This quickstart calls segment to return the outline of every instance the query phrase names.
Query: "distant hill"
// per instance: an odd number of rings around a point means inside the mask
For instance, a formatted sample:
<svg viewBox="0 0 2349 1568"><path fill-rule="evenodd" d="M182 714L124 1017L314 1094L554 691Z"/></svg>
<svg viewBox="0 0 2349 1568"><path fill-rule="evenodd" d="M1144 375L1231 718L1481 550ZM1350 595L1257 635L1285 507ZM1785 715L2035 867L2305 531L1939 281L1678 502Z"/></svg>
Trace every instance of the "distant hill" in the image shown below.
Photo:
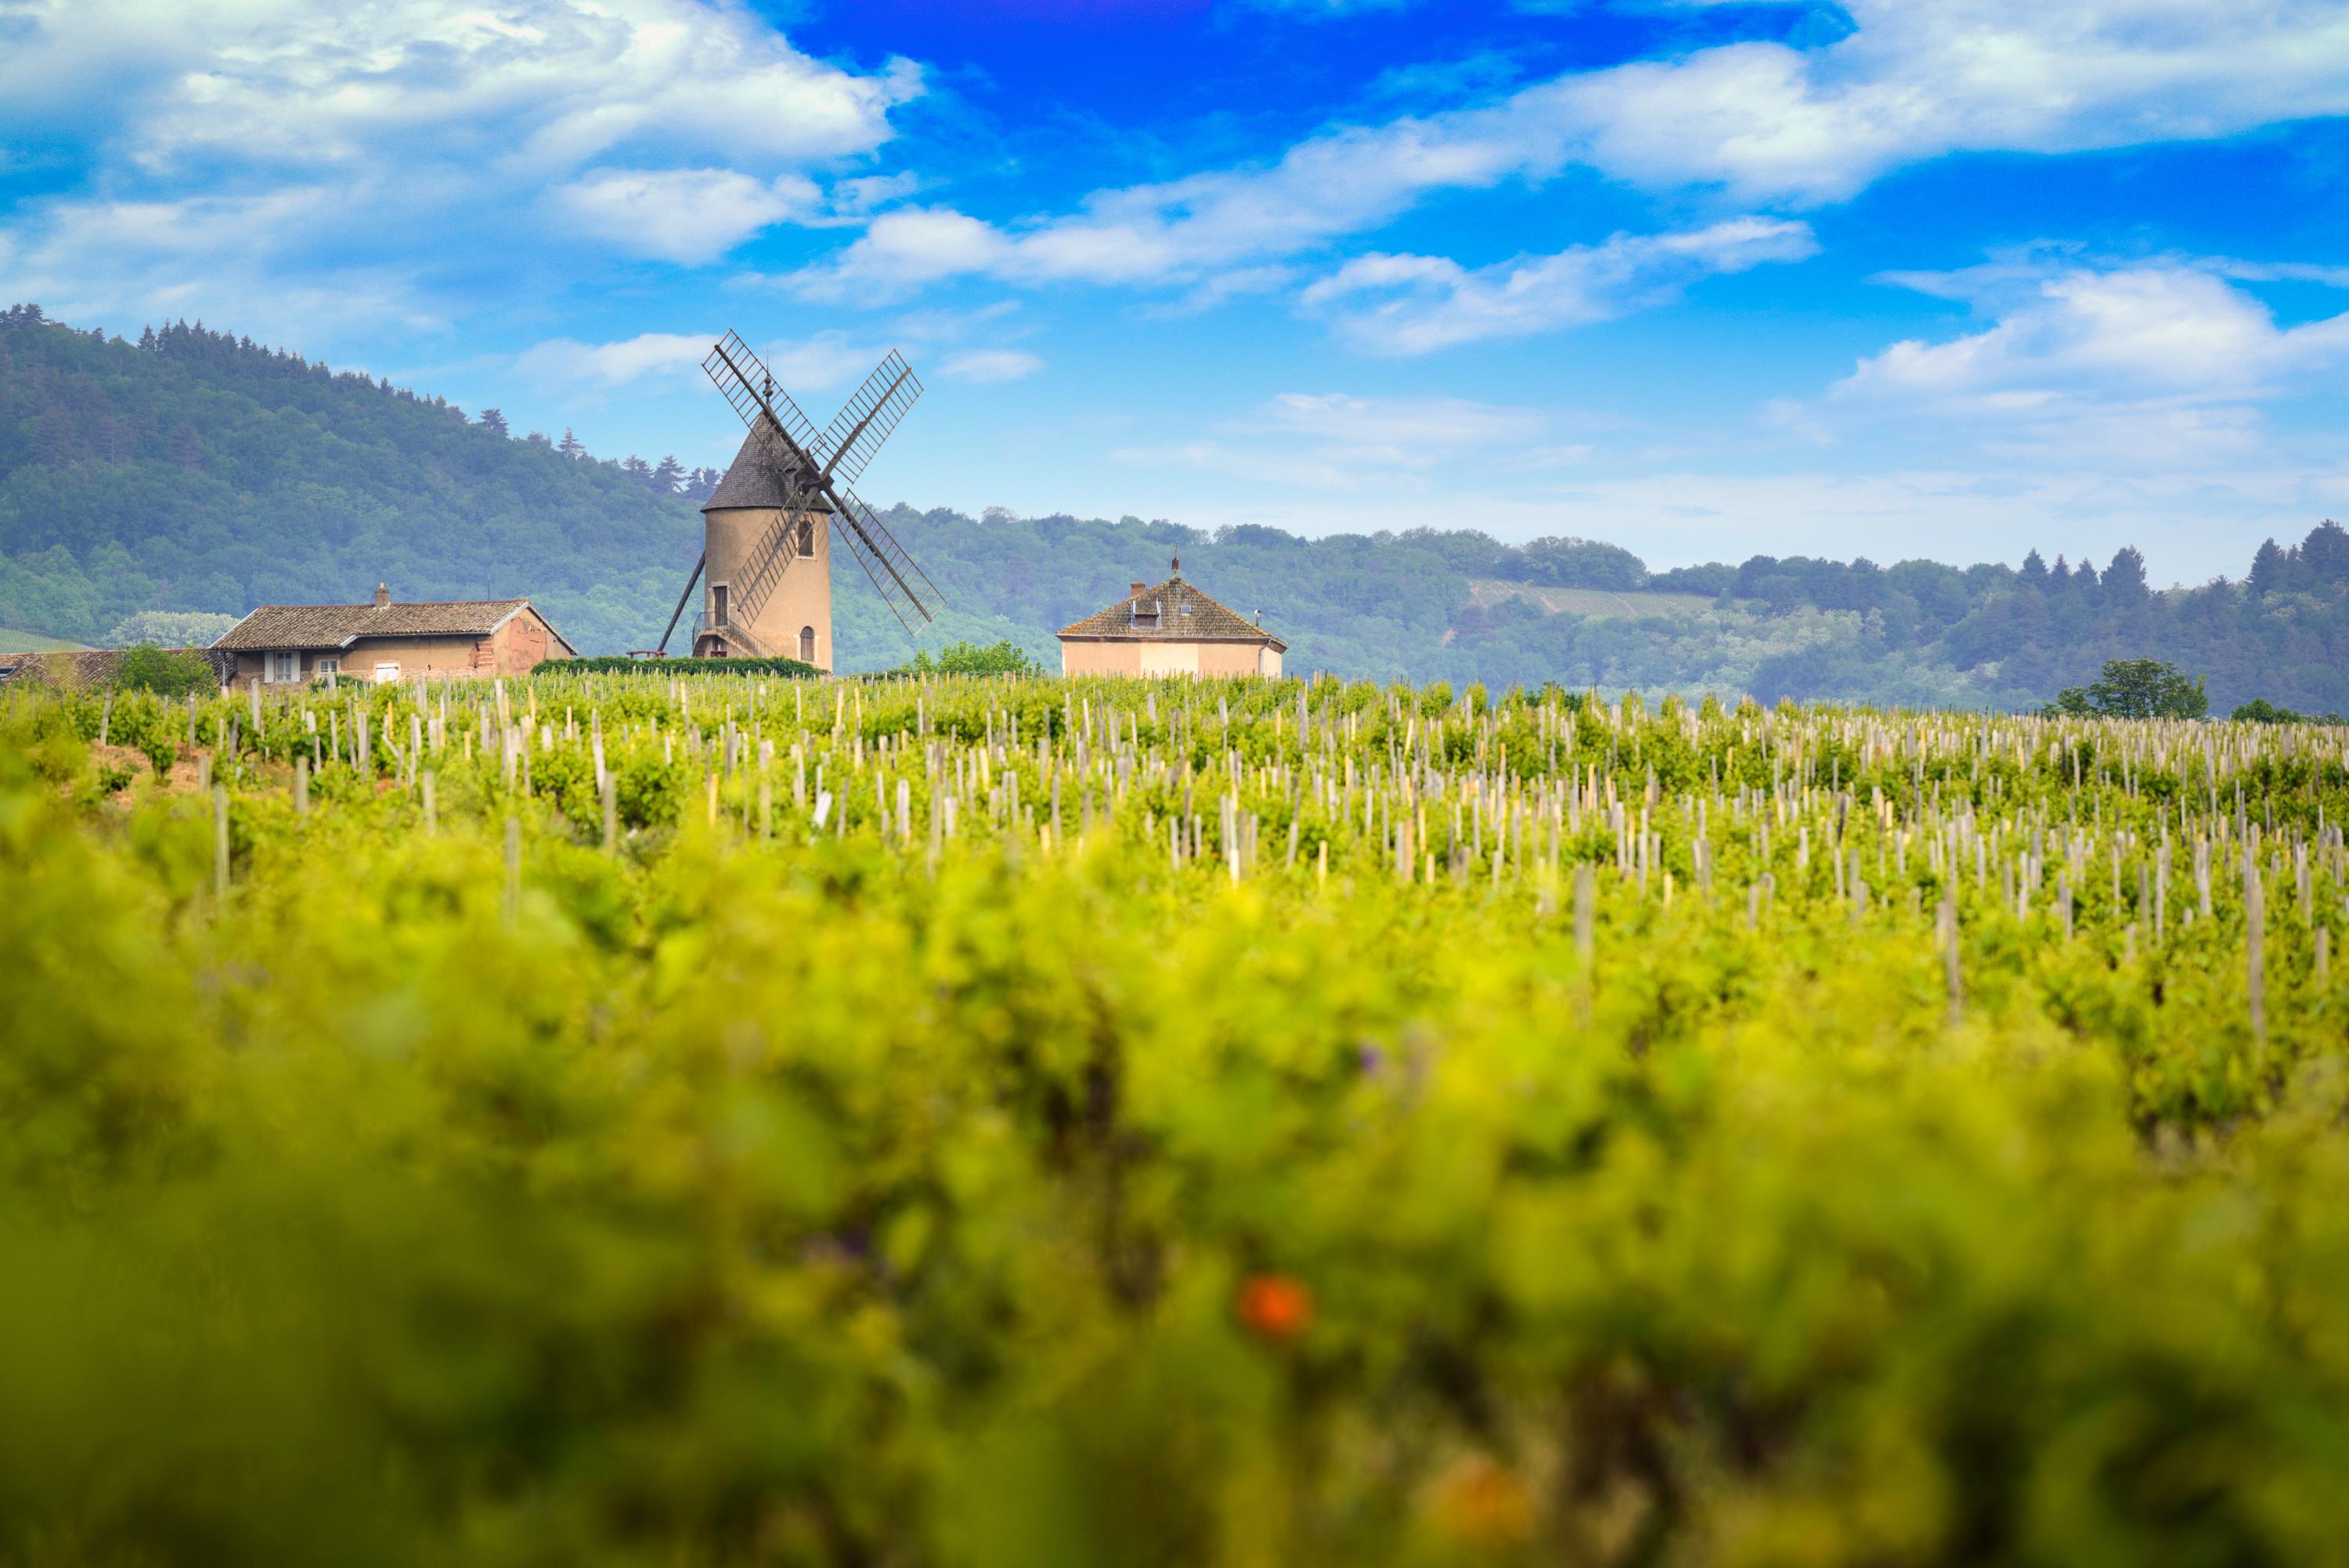
<svg viewBox="0 0 2349 1568"><path fill-rule="evenodd" d="M943 592L950 609L921 642L1013 640L1055 665L1053 631L1118 598L1131 580L1160 581L1178 552L1187 577L1289 642L1288 667L1379 678L1731 692L1924 704L2030 706L2094 679L2104 659L2151 655L2207 676L2215 709L2259 696L2305 711L2349 711L2349 533L2326 521L2294 547L2263 546L2245 580L2154 593L2134 549L2104 563L1950 566L1766 557L1655 573L1620 546L1569 538L1508 545L1472 530L1301 538L1252 525L1204 532L1165 521L983 517L897 506L885 518ZM137 344L81 332L19 306L0 314L0 624L68 641L97 643L139 611L243 613L259 603L357 601L382 580L401 598L532 596L583 650L624 651L656 640L700 545L695 500L715 477L604 460L431 398L197 325L150 329ZM915 645L845 559L834 578L841 666L869 670L902 663Z"/></svg>
<svg viewBox="0 0 2349 1568"><path fill-rule="evenodd" d="M635 645L657 632L699 545L693 503L657 492L613 464L578 460L473 422L445 404L202 327L168 326L134 344L47 323L18 309L0 323L0 622L93 643L130 613L159 608L241 614L260 603L355 602L384 580L400 598L531 596L574 638L599 648Z"/></svg>
<svg viewBox="0 0 2349 1568"><path fill-rule="evenodd" d="M1178 551L1187 577L1243 614L1257 612L1289 643L1288 667L1382 678L1728 692L1924 705L2033 707L2095 678L2106 658L2159 656L2205 676L2218 712L2258 696L2305 711L2349 711L2349 531L2325 521L2292 550L2265 545L2248 580L2156 593L2134 548L2104 563L1950 566L1919 560L1892 565L1765 557L1654 573L1614 546L1561 539L1513 549L1475 531L1412 531L1303 540L1270 529L1236 526L1211 535L1164 521L987 518L898 507L886 519L961 613L954 635L1015 638L1049 661L1057 657L1050 632L1118 598L1131 579L1159 580ZM885 662L884 639L868 632L855 645L873 663ZM841 646L852 647L844 609Z"/></svg>

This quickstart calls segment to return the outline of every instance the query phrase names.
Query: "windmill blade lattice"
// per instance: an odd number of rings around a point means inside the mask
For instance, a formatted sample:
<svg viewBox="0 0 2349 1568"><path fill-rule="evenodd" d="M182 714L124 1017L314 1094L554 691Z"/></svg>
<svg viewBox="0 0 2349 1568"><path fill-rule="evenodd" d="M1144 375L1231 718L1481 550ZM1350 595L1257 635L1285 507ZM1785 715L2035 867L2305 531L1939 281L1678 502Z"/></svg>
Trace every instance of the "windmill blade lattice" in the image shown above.
<svg viewBox="0 0 2349 1568"><path fill-rule="evenodd" d="M847 526L841 532L885 601L911 634L916 631L908 611L928 624L944 607L942 595L867 505L851 490L838 492L844 502L839 516Z"/></svg>
<svg viewBox="0 0 2349 1568"><path fill-rule="evenodd" d="M925 390L901 356L893 349L838 414L812 450L823 461L826 472L840 485L853 485L894 429Z"/></svg>
<svg viewBox="0 0 2349 1568"><path fill-rule="evenodd" d="M817 437L812 424L783 390L775 385L765 363L730 329L704 360L701 366L746 425L756 426L763 411L796 449L800 464L812 468L817 466L810 459Z"/></svg>
<svg viewBox="0 0 2349 1568"><path fill-rule="evenodd" d="M783 478L794 510L823 499L843 525L840 532L882 598L911 635L916 619L928 624L944 607L940 593L865 503L848 488L923 390L901 357L893 350L821 437L788 396L774 385L769 368L730 329L703 361L703 368L757 438ZM793 530L786 526L771 530L751 574L759 588L759 603L796 555Z"/></svg>

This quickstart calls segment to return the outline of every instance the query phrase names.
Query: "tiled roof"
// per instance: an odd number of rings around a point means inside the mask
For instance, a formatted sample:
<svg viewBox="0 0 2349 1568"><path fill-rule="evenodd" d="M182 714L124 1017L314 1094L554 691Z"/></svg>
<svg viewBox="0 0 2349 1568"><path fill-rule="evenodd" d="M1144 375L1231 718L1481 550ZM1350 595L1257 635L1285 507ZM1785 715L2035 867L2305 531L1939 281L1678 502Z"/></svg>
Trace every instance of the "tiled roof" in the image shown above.
<svg viewBox="0 0 2349 1568"><path fill-rule="evenodd" d="M783 507L792 487L786 483L787 467L776 459L754 429L748 436L718 487L700 510L706 512L716 510ZM829 513L831 505L818 495L806 509Z"/></svg>
<svg viewBox="0 0 2349 1568"><path fill-rule="evenodd" d="M0 655L0 681L56 683L71 688L113 681L127 649L103 649ZM196 649L212 665L216 679L224 684L233 678L234 655L213 647ZM165 652L180 653L191 650L171 649Z"/></svg>
<svg viewBox="0 0 2349 1568"><path fill-rule="evenodd" d="M1285 653L1285 642L1205 594L1177 574L1064 628L1057 634L1061 637L1175 641L1242 641L1268 644ZM1154 607L1154 625L1149 619Z"/></svg>
<svg viewBox="0 0 2349 1568"><path fill-rule="evenodd" d="M252 612L212 645L216 648L246 650L344 647L360 636L485 635L530 603L525 598L490 601L374 604L263 606Z"/></svg>

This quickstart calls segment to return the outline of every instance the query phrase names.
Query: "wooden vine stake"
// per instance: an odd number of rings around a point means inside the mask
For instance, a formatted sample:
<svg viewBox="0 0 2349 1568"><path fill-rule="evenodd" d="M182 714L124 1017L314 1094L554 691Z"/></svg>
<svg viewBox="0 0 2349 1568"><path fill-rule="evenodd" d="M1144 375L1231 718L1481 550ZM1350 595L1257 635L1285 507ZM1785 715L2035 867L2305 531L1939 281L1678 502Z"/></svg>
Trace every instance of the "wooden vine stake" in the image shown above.
<svg viewBox="0 0 2349 1568"><path fill-rule="evenodd" d="M2243 856L2248 1000L2251 1025L2255 1039L2263 1045L2267 1037L2263 954L2264 943L2264 893L2255 854L2247 853Z"/></svg>
<svg viewBox="0 0 2349 1568"><path fill-rule="evenodd" d="M212 786L213 812L215 834L214 879L216 895L225 902L230 885L230 844L228 813L228 792L224 783Z"/></svg>
<svg viewBox="0 0 2349 1568"><path fill-rule="evenodd" d="M1962 1022L1963 1004L1962 976L1959 936L1959 916L1953 894L1946 891L1939 907L1938 926L1942 946L1949 1022L1952 1028Z"/></svg>
<svg viewBox="0 0 2349 1568"><path fill-rule="evenodd" d="M503 918L510 925L518 920L521 893L521 861L522 832L519 816L510 814L505 820L504 839L504 874Z"/></svg>

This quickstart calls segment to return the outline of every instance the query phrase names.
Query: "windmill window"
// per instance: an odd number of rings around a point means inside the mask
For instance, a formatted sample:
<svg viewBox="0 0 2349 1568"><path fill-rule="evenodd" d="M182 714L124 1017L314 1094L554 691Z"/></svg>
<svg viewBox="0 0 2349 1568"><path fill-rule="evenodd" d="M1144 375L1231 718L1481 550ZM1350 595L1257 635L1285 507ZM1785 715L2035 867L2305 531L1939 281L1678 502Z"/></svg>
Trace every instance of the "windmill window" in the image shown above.
<svg viewBox="0 0 2349 1568"><path fill-rule="evenodd" d="M802 663L812 663L815 657L816 635L812 626L803 626L799 635L799 657Z"/></svg>
<svg viewBox="0 0 2349 1568"><path fill-rule="evenodd" d="M812 515L802 515L798 523L797 551L802 553L809 553L813 550L814 533Z"/></svg>
<svg viewBox="0 0 2349 1568"><path fill-rule="evenodd" d="M721 626L728 624L728 584L713 584L712 589L712 624Z"/></svg>

